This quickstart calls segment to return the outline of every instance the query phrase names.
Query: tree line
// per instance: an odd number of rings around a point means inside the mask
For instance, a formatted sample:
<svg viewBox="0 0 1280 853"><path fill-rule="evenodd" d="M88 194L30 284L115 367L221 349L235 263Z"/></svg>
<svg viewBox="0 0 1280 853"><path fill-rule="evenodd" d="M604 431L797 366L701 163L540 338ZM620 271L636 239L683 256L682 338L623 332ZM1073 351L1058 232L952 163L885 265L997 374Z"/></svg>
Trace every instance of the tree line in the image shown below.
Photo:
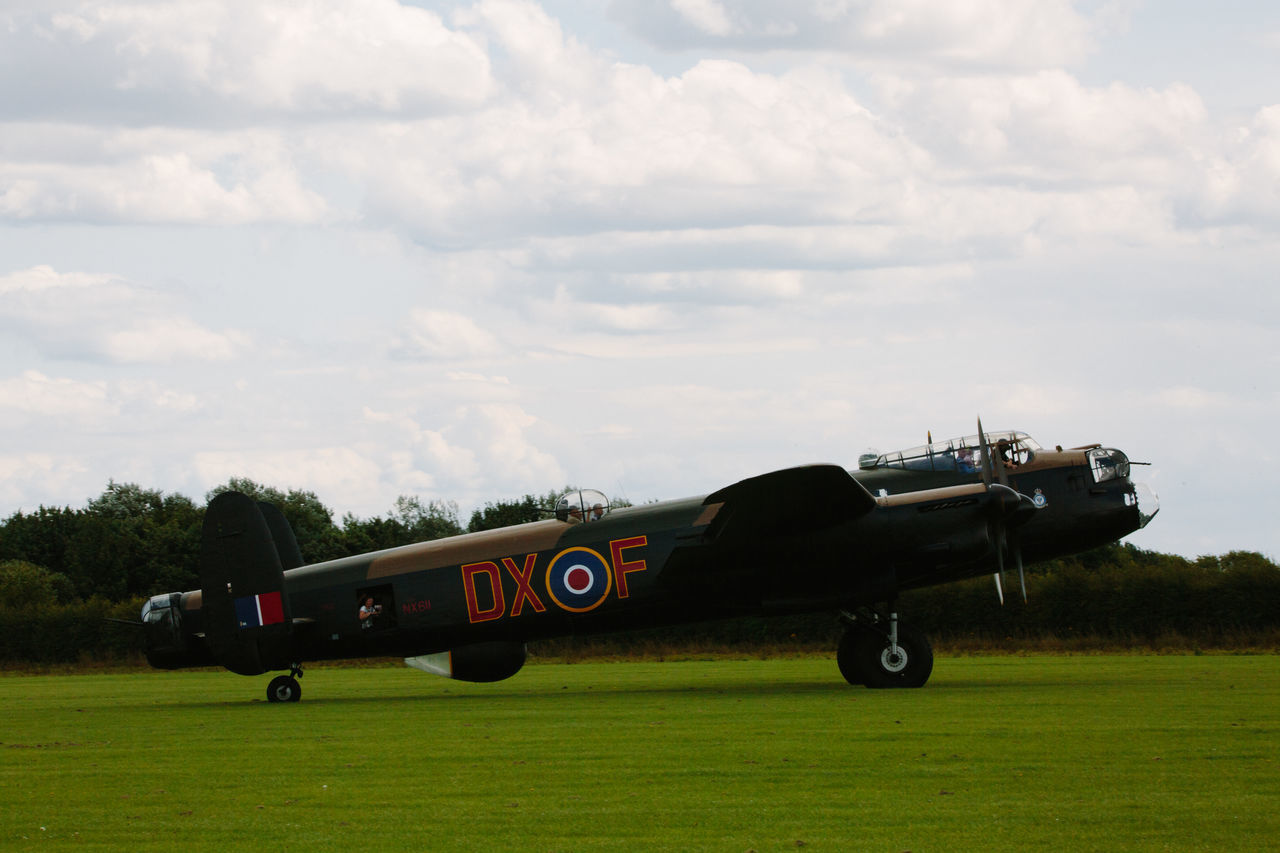
<svg viewBox="0 0 1280 853"><path fill-rule="evenodd" d="M936 639L985 643L1043 638L1101 638L1108 642L1158 643L1164 638L1202 646L1275 645L1280 633L1280 566L1260 553L1238 551L1190 560L1117 543L1079 555L1028 567L1029 602L1025 603L1006 581L1006 606L999 607L990 577L905 593L898 605L904 617ZM0 661L74 661L88 657L125 657L137 653L138 637L105 623L103 616L135 620L143 599L153 594L197 588L203 506L184 496L113 481L81 509L46 507L15 513L0 523ZM400 496L387 514L362 519L347 513L339 521L312 491L278 489L237 477L207 493L206 500L231 489L278 505L294 530L305 561L311 563L459 534L539 520L566 489L486 503L461 524L457 503ZM662 646L746 646L833 645L842 627L827 614L779 619L751 619L639 632L624 642ZM586 643L614 649L619 641L606 639Z"/></svg>
<svg viewBox="0 0 1280 853"><path fill-rule="evenodd" d="M17 512L0 523L0 558L6 577L16 572L25 579L38 569L55 600L64 603L96 597L115 602L198 587L198 564L204 507L185 496L113 481L82 509L42 506L30 513ZM545 518L540 508L552 504L561 492L489 503L473 512L465 527L460 521L457 503L401 495L387 514L363 519L348 513L335 523L333 513L312 491L269 487L245 478L234 478L205 494L205 503L224 491L237 491L278 506L292 526L305 562L314 563L371 551ZM0 580L0 589L14 588L17 577Z"/></svg>

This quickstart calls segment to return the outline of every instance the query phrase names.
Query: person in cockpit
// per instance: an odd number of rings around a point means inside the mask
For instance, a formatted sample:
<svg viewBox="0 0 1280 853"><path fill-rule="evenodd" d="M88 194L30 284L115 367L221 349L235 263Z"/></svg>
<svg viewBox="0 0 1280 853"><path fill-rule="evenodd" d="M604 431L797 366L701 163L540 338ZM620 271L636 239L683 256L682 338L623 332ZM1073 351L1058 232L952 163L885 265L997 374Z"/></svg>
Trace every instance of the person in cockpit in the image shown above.
<svg viewBox="0 0 1280 853"><path fill-rule="evenodd" d="M1006 466L1011 467L1017 464L1012 452L1011 447L1007 439L1000 439L997 443L996 448L997 454L1002 463Z"/></svg>

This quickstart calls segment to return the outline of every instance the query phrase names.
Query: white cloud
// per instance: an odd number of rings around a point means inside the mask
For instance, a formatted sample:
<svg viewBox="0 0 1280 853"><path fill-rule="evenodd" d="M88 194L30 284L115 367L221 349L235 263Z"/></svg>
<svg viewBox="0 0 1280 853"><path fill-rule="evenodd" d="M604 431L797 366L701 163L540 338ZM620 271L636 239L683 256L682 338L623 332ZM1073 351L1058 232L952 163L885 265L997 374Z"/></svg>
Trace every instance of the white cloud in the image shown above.
<svg viewBox="0 0 1280 853"><path fill-rule="evenodd" d="M0 452L0 503L14 510L34 511L39 505L62 506L78 504L86 492L81 486L89 472L89 467L82 458L70 455L41 452Z"/></svg>
<svg viewBox="0 0 1280 853"><path fill-rule="evenodd" d="M540 424L539 419L516 405L494 403L468 406L458 412L458 433L469 436L469 442L483 470L488 477L501 476L525 489L543 488L542 484L560 482L564 477L563 471L553 455L540 448L529 434Z"/></svg>
<svg viewBox="0 0 1280 853"><path fill-rule="evenodd" d="M214 135L179 129L105 130L99 133L56 125L18 124L9 126L16 142L0 143L0 219L108 222L233 224L259 221L314 222L326 217L326 203L316 191L306 187L293 159L296 143L270 130Z"/></svg>
<svg viewBox="0 0 1280 853"><path fill-rule="evenodd" d="M850 15L861 44L882 49L904 48L942 59L976 65L1048 66L1071 62L1081 57L1092 46L1088 22L1065 0L1029 4L1010 0L981 0L977 2L937 4L928 0L872 0Z"/></svg>
<svg viewBox="0 0 1280 853"><path fill-rule="evenodd" d="M8 296L0 305L0 328L9 328L16 339L25 341L42 354L65 358L103 359L120 363L167 363L172 360L220 361L232 358L248 347L249 338L236 330L212 331L181 312L165 294L134 285L111 275L80 272L60 273L46 264L0 276L0 293Z"/></svg>
<svg viewBox="0 0 1280 853"><path fill-rule="evenodd" d="M175 4L65 0L0 11L0 361L4 421L2 470L19 478L12 505L78 500L113 477L200 493L234 474L314 490L342 511L385 512L397 493L479 502L576 481L643 499L699 492L772 467L822 459L852 462L868 442L887 449L972 430L972 414L1058 442L1104 441L1185 467L1188 446L1246 446L1275 419L1275 346L1280 113L1239 86L1247 58L1219 44L1211 67L1135 64L1169 47L1143 26L1196 27L1187 11L1141 11L1120 37L1126 4L845 0L556 4L560 18L527 0L464 1L436 14L405 2L182 0ZM1207 494L1239 487L1223 473L1195 468ZM1262 487L1247 483L1240 504L1274 507ZM1200 514L1221 538L1240 518Z"/></svg>
<svg viewBox="0 0 1280 853"><path fill-rule="evenodd" d="M407 225L428 245L477 245L484 239L507 240L512 234L587 233L630 228L646 229L784 221L802 224L859 211L875 211L900 185L902 176L928 161L920 150L892 128L880 123L852 97L836 75L814 69L778 76L753 72L738 63L706 60L678 78L662 79L646 69L617 65L594 79L595 91L575 100L539 105L508 101L475 118L446 118L411 123L359 139L362 159L345 161L369 188L370 216Z"/></svg>
<svg viewBox="0 0 1280 853"><path fill-rule="evenodd" d="M126 401L122 408L134 416L152 417L163 414L185 416L201 412L205 408L200 396L192 392L164 386L157 382L149 380L122 380L118 385L119 391Z"/></svg>
<svg viewBox="0 0 1280 853"><path fill-rule="evenodd" d="M554 101L579 97L594 87L594 79L607 65L591 50L565 33L559 22L532 0L481 0L470 6L460 6L452 16L460 27L476 29L476 39L492 40L489 46L496 62L505 65L503 76L506 86L533 101Z"/></svg>
<svg viewBox="0 0 1280 853"><path fill-rule="evenodd" d="M800 0L784 4L763 0L672 0L669 10L644 0L618 0L613 6L616 16L637 33L666 49L731 47L741 50L827 51L859 60L895 64L920 63L953 67L1049 67L1076 62L1093 50L1097 26L1066 0L1026 3L1015 0L979 0L963 3L939 3L928 0ZM1108 9L1099 12L1109 22Z"/></svg>
<svg viewBox="0 0 1280 853"><path fill-rule="evenodd" d="M378 490L382 466L378 460L356 449L345 447L320 446L308 448L282 448L253 450L201 451L192 455L192 466L200 481L215 485L242 476L283 489L296 488L316 492L324 502L326 496L340 496L345 503L367 504Z"/></svg>
<svg viewBox="0 0 1280 853"><path fill-rule="evenodd" d="M397 356L407 358L425 358L439 360L463 360L479 357L494 356L502 350L502 346L492 333L482 328L470 318L453 312L422 309L412 309L406 329L399 336L392 349Z"/></svg>
<svg viewBox="0 0 1280 853"><path fill-rule="evenodd" d="M187 317L147 317L130 329L106 332L102 343L104 354L118 362L162 362L169 358L219 361L231 358L244 348L248 341L243 335L212 332L200 326Z"/></svg>
<svg viewBox="0 0 1280 853"><path fill-rule="evenodd" d="M52 291L61 288L90 288L103 286L111 282L110 278L95 274L76 272L59 274L52 266L41 265L29 269L16 271L0 276L0 293L10 293Z"/></svg>
<svg viewBox="0 0 1280 853"><path fill-rule="evenodd" d="M1280 103L1259 109L1247 127L1238 127L1226 143L1222 152L1205 165L1202 202L1208 219L1219 221L1247 221L1280 222Z"/></svg>
<svg viewBox="0 0 1280 853"><path fill-rule="evenodd" d="M895 114L903 117L914 138L947 165L1031 179L1063 180L1079 183L1101 180L1158 183L1176 180L1205 139L1206 110L1198 94L1185 85L1173 84L1162 90L1138 89L1118 83L1102 88L1087 87L1061 69L1024 76L941 77L922 80L883 78L882 93Z"/></svg>
<svg viewBox="0 0 1280 853"><path fill-rule="evenodd" d="M33 454L60 452L69 444L76 446L78 454L80 442L107 424L121 422L114 429L124 434L145 433L151 428L164 430L192 415L199 416L203 409L202 400L196 395L154 380L134 380L110 381L103 379L84 380L65 376L52 376L32 368L14 376L0 379L0 408L5 423L23 437L10 443L10 450L25 450Z"/></svg>
<svg viewBox="0 0 1280 853"><path fill-rule="evenodd" d="M1219 411L1231 406L1231 397L1220 392L1189 386L1176 386L1159 390L1147 395L1151 403L1165 409L1184 410Z"/></svg>
<svg viewBox="0 0 1280 853"><path fill-rule="evenodd" d="M528 491L541 491L564 483L564 473L553 454L541 445L548 436L533 436L547 426L516 404L485 400L448 407L440 399L418 399L416 410L364 409L363 441L382 469L383 479L392 478L397 494L423 488L443 497L477 503ZM493 488L505 490L502 495L494 494Z"/></svg>
<svg viewBox="0 0 1280 853"><path fill-rule="evenodd" d="M109 395L107 384L102 381L84 382L66 378L50 377L36 370L27 370L19 376L0 380L0 409L10 409L24 414L56 419L75 418L82 421L108 417L119 413L120 404Z"/></svg>
<svg viewBox="0 0 1280 853"><path fill-rule="evenodd" d="M889 255L920 252L917 231L959 243L1015 230L1061 200L1060 189L1097 193L1099 183L1115 185L1113 195L1140 200L1140 216L1123 218L1130 232L1149 222L1160 240L1174 214L1204 209L1218 218L1269 216L1276 206L1263 189L1271 164L1269 120L1260 112L1250 143L1219 152L1200 95L1181 84L1146 90L1118 83L1091 89L1060 69L1008 76L882 74L874 112L835 65L796 64L783 73L765 73L725 59L704 58L678 76L665 78L646 67L614 62L565 35L558 22L531 2L491 0L458 10L456 24L476 49L499 55L504 88L464 114L216 133L159 128L94 132L76 126L24 124L0 146L0 215L22 220L215 224L342 222L362 217L406 231L428 246L466 248L509 245L538 235L667 230L691 235L702 229L764 224L804 230L792 243L834 222L867 224L854 240L887 239ZM803 14L847 23L886 40L907 33L964 31L985 14L995 16L1002 31L1038 33L1072 11L1063 4L1046 4L1047 11L1011 11L995 1L973 10L929 16L914 4L901 9L878 3L816 6ZM149 5L122 11L102 4L64 25L86 44L135 20L147 22L140 36L120 37L138 57L153 57L167 50L156 34L180 23ZM300 51L326 55L316 6L304 3L294 35ZM194 27L209 15L243 28L258 12L235 14L216 4L193 14ZM1038 248L1050 228L1031 238L998 236L1001 255ZM996 216L972 216L970 206L1004 194ZM369 26L391 27L380 14L400 15L382 3ZM763 15L762 8L740 3L733 15ZM772 261L799 267L799 254ZM1026 184L996 190L991 180ZM204 67L189 56L183 68Z"/></svg>
<svg viewBox="0 0 1280 853"><path fill-rule="evenodd" d="M10 40L35 67L56 62L69 47L98 61L84 80L91 88L113 90L118 101L147 98L151 93L179 91L198 101L215 100L239 109L326 113L365 109L382 112L450 108L476 104L489 95L492 83L484 50L467 35L450 30L434 12L388 0L303 0L296 2L233 0L226 2L112 2L102 0L32 20L10 18ZM15 32L15 21L28 24Z"/></svg>
<svg viewBox="0 0 1280 853"><path fill-rule="evenodd" d="M723 37L734 33L736 29L725 6L718 0L670 0L671 7L683 18L699 30L711 36Z"/></svg>

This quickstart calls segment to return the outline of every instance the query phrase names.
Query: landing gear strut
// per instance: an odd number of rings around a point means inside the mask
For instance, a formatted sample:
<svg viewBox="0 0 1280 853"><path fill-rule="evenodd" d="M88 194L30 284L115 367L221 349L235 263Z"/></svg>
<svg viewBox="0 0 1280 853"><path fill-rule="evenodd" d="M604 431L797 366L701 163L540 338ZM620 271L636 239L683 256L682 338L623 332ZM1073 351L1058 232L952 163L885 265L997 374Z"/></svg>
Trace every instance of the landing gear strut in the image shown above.
<svg viewBox="0 0 1280 853"><path fill-rule="evenodd" d="M273 703L284 702L299 702L301 695L301 689L298 680L303 674L301 666L296 663L290 666L290 675L283 675L273 678L268 687L267 692L268 701Z"/></svg>
<svg viewBox="0 0 1280 853"><path fill-rule="evenodd" d="M842 612L841 617L849 626L841 639L837 652L837 663L842 674L850 684L863 684L870 688L921 687L926 683L932 671L933 659L931 646L923 634L900 624L897 612L891 608L887 617L865 608L855 613Z"/></svg>

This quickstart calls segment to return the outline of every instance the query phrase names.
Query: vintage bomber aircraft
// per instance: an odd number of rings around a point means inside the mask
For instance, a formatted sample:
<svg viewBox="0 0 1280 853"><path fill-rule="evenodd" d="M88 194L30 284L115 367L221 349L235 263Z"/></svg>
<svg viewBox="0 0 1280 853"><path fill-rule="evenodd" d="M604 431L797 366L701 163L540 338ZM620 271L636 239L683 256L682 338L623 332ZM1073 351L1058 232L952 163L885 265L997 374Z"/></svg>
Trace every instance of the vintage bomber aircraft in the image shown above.
<svg viewBox="0 0 1280 853"><path fill-rule="evenodd" d="M403 655L409 665L457 679L492 682L512 676L524 665L526 640L749 615L831 611L848 625L837 652L838 669L850 683L876 687L922 687L933 669L928 639L899 622L894 602L900 591L1003 571L1006 559L1045 559L1102 545L1145 525L1156 512L1153 494L1129 480L1129 459L1120 451L1096 446L1046 451L1021 432L979 434L863 460L856 476L833 464L779 470L732 484L706 496L614 509L599 491L576 491L562 497L554 518L304 566L292 530L276 507L230 491L211 500L204 520L199 590L153 596L141 611L150 664L165 669L216 664L245 676L287 670L269 683L269 701L298 701L302 662L368 655Z"/></svg>

